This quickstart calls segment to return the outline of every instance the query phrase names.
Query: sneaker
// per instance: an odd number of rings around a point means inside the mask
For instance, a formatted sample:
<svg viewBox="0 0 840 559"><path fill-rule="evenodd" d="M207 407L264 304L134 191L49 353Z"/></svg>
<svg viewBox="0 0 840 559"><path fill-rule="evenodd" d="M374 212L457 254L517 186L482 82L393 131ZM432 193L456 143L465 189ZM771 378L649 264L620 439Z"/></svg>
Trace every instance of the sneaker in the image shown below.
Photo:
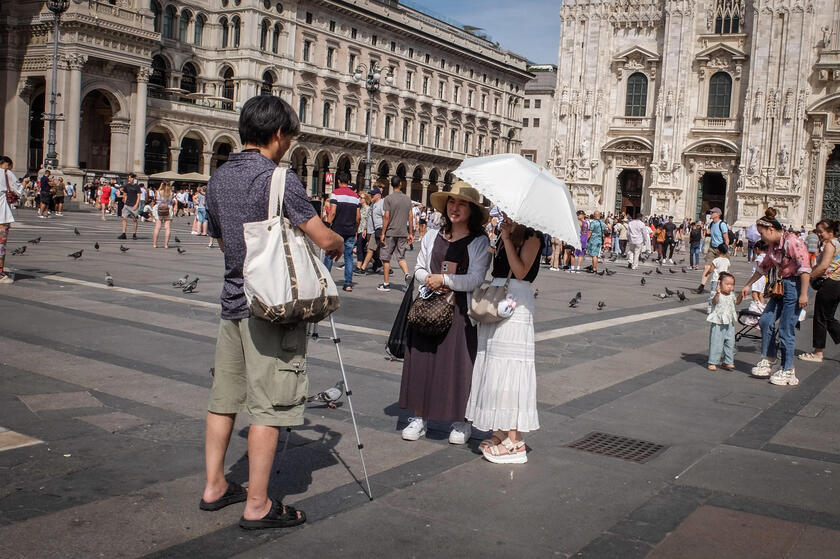
<svg viewBox="0 0 840 559"><path fill-rule="evenodd" d="M122 233L118 238L118 240L123 240L127 239L127 237L125 233Z"/></svg>
<svg viewBox="0 0 840 559"><path fill-rule="evenodd" d="M59 212L56 212L55 215L58 216L63 216L63 213Z"/></svg>
<svg viewBox="0 0 840 559"><path fill-rule="evenodd" d="M404 280L406 287L410 282L411 278L413 277L412 274L405 274L404 279Z"/></svg>
<svg viewBox="0 0 840 559"><path fill-rule="evenodd" d="M133 234L132 237L133 240L137 240L137 235L135 234Z"/></svg>
<svg viewBox="0 0 840 559"><path fill-rule="evenodd" d="M366 271L360 268L354 268L354 274L363 276L366 275Z"/></svg>
<svg viewBox="0 0 840 559"><path fill-rule="evenodd" d="M402 439L410 441L415 441L426 435L426 423L421 417L411 417L409 420L409 425L402 430Z"/></svg>
<svg viewBox="0 0 840 559"><path fill-rule="evenodd" d="M762 358L751 371L752 376L760 378L770 378L772 371L772 365L776 362L765 358Z"/></svg>
<svg viewBox="0 0 840 559"><path fill-rule="evenodd" d="M557 267L550 267L549 270L553 272L556 272L561 270Z"/></svg>
<svg viewBox="0 0 840 559"><path fill-rule="evenodd" d="M628 269L632 269L633 268L632 263L628 262L627 267Z"/></svg>
<svg viewBox="0 0 840 559"><path fill-rule="evenodd" d="M339 269L343 269L345 265L346 264L342 261L343 262L337 263L334 266Z"/></svg>
<svg viewBox="0 0 840 559"><path fill-rule="evenodd" d="M1 276L0 274L0 284L12 284L14 280L13 279L12 277L6 274L2 274Z"/></svg>
<svg viewBox="0 0 840 559"><path fill-rule="evenodd" d="M377 290L385 292L390 292L390 284L388 283L380 283L377 288Z"/></svg>
<svg viewBox="0 0 840 559"><path fill-rule="evenodd" d="M42 219L46 219L48 217L44 215L39 215L38 217Z"/></svg>
<svg viewBox="0 0 840 559"><path fill-rule="evenodd" d="M471 426L469 422L454 422L452 425L452 429L449 436L449 442L452 444L464 444L469 440L471 433Z"/></svg>
<svg viewBox="0 0 840 559"><path fill-rule="evenodd" d="M196 231L191 231L190 235L191 234L192 235L196 235L200 234Z"/></svg>
<svg viewBox="0 0 840 559"><path fill-rule="evenodd" d="M786 370L781 370L774 372L770 378L770 383L781 386L789 385L791 386L795 386L799 384L799 380L795 375L795 369L788 369Z"/></svg>
<svg viewBox="0 0 840 559"><path fill-rule="evenodd" d="M214 246L212 240L209 244L208 242L208 248L212 248Z"/></svg>

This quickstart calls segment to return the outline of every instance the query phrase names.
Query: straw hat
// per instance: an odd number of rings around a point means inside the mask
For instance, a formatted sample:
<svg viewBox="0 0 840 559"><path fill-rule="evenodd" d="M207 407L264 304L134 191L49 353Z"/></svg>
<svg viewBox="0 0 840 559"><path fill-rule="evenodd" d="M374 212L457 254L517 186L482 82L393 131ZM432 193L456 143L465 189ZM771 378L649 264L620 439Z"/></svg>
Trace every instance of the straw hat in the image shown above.
<svg viewBox="0 0 840 559"><path fill-rule="evenodd" d="M482 216L482 224L486 223L489 219L489 210L482 205L480 193L466 182L459 181L453 184L449 192L435 192L430 197L430 202L431 206L442 214L446 214L446 205L449 198L464 200L476 205L480 211Z"/></svg>

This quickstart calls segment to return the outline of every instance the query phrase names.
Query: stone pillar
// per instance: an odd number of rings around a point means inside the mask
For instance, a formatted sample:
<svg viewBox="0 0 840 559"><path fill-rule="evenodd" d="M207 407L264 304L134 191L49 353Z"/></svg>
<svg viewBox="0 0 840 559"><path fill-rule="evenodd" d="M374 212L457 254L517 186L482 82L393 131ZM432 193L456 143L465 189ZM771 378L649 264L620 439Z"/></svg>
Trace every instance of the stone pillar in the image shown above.
<svg viewBox="0 0 840 559"><path fill-rule="evenodd" d="M136 86L136 105L134 113L134 118L132 123L134 130L133 141L133 155L131 165L131 169L136 173L140 174L144 173L147 99L147 86L151 73L151 69L147 67L142 67L137 71Z"/></svg>
<svg viewBox="0 0 840 559"><path fill-rule="evenodd" d="M308 190L309 190L310 195L314 195L317 191L317 187L314 175L314 164L306 164L305 167L307 171L307 177L309 181L310 185Z"/></svg>
<svg viewBox="0 0 840 559"><path fill-rule="evenodd" d="M70 76L65 105L64 117L66 122L66 131L64 151L64 167L70 169L77 169L79 164L80 121L81 115L81 71L87 60L87 56L71 54L67 60Z"/></svg>
<svg viewBox="0 0 840 559"><path fill-rule="evenodd" d="M428 206L428 195L429 181L425 179L421 180L422 186L422 193L421 204L424 206Z"/></svg>
<svg viewBox="0 0 840 559"><path fill-rule="evenodd" d="M408 176L405 180L404 194L405 193L409 198L410 199L411 198L412 186L413 178L409 179Z"/></svg>
<svg viewBox="0 0 840 559"><path fill-rule="evenodd" d="M117 172L127 172L128 168L127 161L129 141L130 123L128 119L114 118L110 124L111 131L110 148L110 170Z"/></svg>
<svg viewBox="0 0 840 559"><path fill-rule="evenodd" d="M181 150L180 146L174 147L170 146L170 171L177 174L178 167L178 163L179 157Z"/></svg>
<svg viewBox="0 0 840 559"><path fill-rule="evenodd" d="M208 176L210 175L211 167L211 163L213 155L213 151L203 151L202 154L202 158L203 168L202 173Z"/></svg>

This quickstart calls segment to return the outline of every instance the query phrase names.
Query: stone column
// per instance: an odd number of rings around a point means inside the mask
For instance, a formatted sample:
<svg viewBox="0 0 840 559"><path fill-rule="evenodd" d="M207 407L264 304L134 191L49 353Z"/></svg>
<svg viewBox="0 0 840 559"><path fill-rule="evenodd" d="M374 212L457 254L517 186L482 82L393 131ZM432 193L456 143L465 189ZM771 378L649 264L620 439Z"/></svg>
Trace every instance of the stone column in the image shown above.
<svg viewBox="0 0 840 559"><path fill-rule="evenodd" d="M412 186L413 178L406 177L405 181L405 185L404 192L409 198L410 199L411 198Z"/></svg>
<svg viewBox="0 0 840 559"><path fill-rule="evenodd" d="M213 155L213 151L203 151L202 154L202 158L203 168L202 173L208 176L210 175L211 167L211 163Z"/></svg>
<svg viewBox="0 0 840 559"><path fill-rule="evenodd" d="M309 181L310 185L308 190L309 190L310 195L314 195L317 191L316 184L314 176L314 164L306 164L305 167L307 171L307 177Z"/></svg>
<svg viewBox="0 0 840 559"><path fill-rule="evenodd" d="M179 157L181 150L180 146L176 147L170 147L170 171L177 174L178 167L178 163Z"/></svg>
<svg viewBox="0 0 840 559"><path fill-rule="evenodd" d="M422 193L421 204L424 206L428 206L428 195L429 181L425 179L421 180L422 186Z"/></svg>
<svg viewBox="0 0 840 559"><path fill-rule="evenodd" d="M111 131L110 148L110 170L117 172L128 172L127 160L129 141L130 123L128 119L114 118L110 124Z"/></svg>
<svg viewBox="0 0 840 559"><path fill-rule="evenodd" d="M79 164L80 119L81 115L81 71L87 60L87 56L71 54L67 60L70 76L65 105L64 117L66 121L66 131L64 151L64 167L70 169L77 169Z"/></svg>
<svg viewBox="0 0 840 559"><path fill-rule="evenodd" d="M133 155L131 165L132 171L139 174L144 173L147 100L147 86L151 73L151 69L147 67L142 67L137 71L136 86L136 104L133 121L134 135Z"/></svg>

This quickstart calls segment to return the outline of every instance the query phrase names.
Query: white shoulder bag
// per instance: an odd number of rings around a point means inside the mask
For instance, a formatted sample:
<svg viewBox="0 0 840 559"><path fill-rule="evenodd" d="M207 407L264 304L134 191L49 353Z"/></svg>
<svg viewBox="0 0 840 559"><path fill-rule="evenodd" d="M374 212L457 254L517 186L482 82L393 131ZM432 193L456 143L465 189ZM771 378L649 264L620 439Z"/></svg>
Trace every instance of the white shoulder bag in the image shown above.
<svg viewBox="0 0 840 559"><path fill-rule="evenodd" d="M275 323L319 322L339 308L340 304L336 285L321 260L316 257L304 233L282 216L282 202L285 190L286 169L278 167L273 172L270 190L268 220L243 224L246 249L246 256L243 267L244 290L252 316Z"/></svg>

